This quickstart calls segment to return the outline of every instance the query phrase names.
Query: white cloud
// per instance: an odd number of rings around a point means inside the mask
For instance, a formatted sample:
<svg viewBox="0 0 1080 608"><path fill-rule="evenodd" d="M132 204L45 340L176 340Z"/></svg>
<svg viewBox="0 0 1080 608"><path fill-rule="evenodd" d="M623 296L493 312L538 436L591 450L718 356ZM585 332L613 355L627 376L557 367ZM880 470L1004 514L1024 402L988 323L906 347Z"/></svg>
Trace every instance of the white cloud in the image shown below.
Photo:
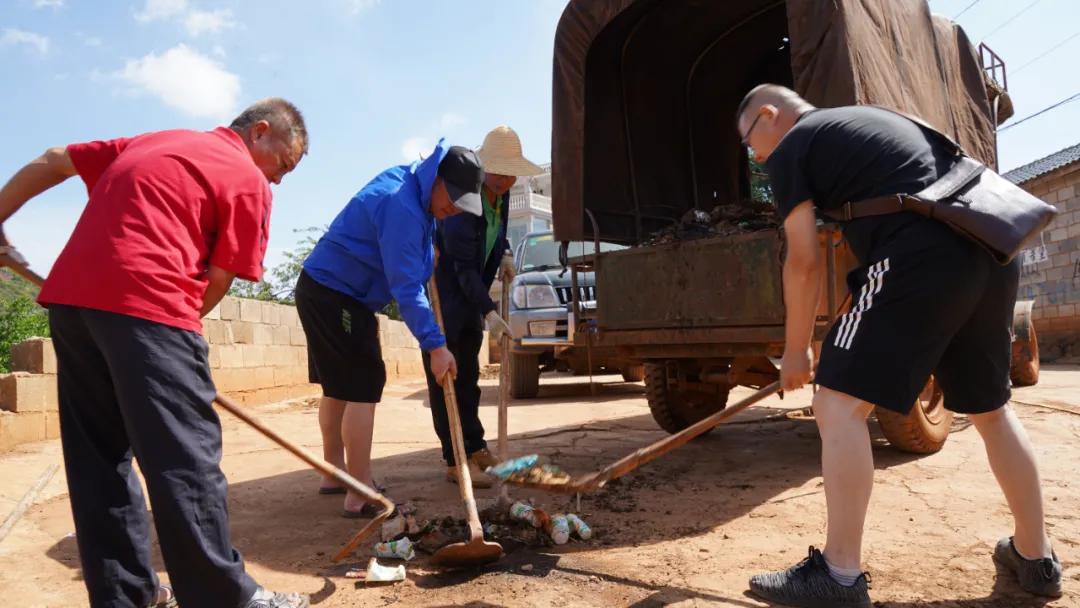
<svg viewBox="0 0 1080 608"><path fill-rule="evenodd" d="M401 154L406 162L410 162L418 160L422 157L430 154L434 147L434 143L427 137L418 136L406 139L401 146Z"/></svg>
<svg viewBox="0 0 1080 608"><path fill-rule="evenodd" d="M220 119L228 118L235 111L241 88L239 77L231 73L217 62L191 49L183 43L159 55L151 53L139 59L127 61L123 70L113 75L132 86L136 91L154 96L166 104L190 116Z"/></svg>
<svg viewBox="0 0 1080 608"><path fill-rule="evenodd" d="M10 28L6 28L0 36L0 46L11 46L22 45L35 50L43 56L49 52L50 42L47 37L31 32Z"/></svg>
<svg viewBox="0 0 1080 608"><path fill-rule="evenodd" d="M351 15L356 15L379 4L382 0L345 0L347 9Z"/></svg>
<svg viewBox="0 0 1080 608"><path fill-rule="evenodd" d="M447 112L442 115L440 122L441 130L449 130L464 125L466 122L466 118L459 114L452 112Z"/></svg>
<svg viewBox="0 0 1080 608"><path fill-rule="evenodd" d="M219 10L207 11L193 10L189 12L184 20L184 26L188 33L193 37L197 37L204 33L217 33L235 27L236 23L233 19L233 12L229 9L217 9Z"/></svg>
<svg viewBox="0 0 1080 608"><path fill-rule="evenodd" d="M33 0L33 4L34 8L38 9L47 8L51 8L57 10L63 7L65 3L64 0Z"/></svg>
<svg viewBox="0 0 1080 608"><path fill-rule="evenodd" d="M220 45L215 45L212 50L212 53L216 56L223 58L227 56L226 50Z"/></svg>
<svg viewBox="0 0 1080 608"><path fill-rule="evenodd" d="M187 0L146 0L145 6L141 12L135 14L136 20L144 22L152 21L170 18L184 13L188 9L188 4Z"/></svg>

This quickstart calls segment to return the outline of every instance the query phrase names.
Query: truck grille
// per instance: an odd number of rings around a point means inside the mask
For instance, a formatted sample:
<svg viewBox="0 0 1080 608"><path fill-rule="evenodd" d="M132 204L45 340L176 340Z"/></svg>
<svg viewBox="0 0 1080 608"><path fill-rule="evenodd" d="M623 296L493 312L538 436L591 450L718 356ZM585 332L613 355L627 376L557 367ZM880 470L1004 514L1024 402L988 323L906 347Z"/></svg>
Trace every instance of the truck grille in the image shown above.
<svg viewBox="0 0 1080 608"><path fill-rule="evenodd" d="M590 301L595 300L595 286L579 286L579 301ZM572 288L568 286L555 288L561 304L567 304L571 302L572 298Z"/></svg>

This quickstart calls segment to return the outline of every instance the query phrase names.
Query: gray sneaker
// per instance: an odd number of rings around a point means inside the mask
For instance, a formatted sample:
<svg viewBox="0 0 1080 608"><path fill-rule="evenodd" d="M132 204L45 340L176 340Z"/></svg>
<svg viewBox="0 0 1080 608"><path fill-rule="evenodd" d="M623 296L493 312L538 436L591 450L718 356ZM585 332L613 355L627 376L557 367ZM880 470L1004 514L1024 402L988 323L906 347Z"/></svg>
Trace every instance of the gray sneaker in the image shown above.
<svg viewBox="0 0 1080 608"><path fill-rule="evenodd" d="M1020 555L1015 548L1012 537L1002 538L997 544L993 556L994 561L1009 569L1016 575L1021 588L1031 594L1056 598L1062 595L1061 585L1062 571L1062 566L1056 554L1052 551L1052 558L1044 558L1029 560Z"/></svg>
<svg viewBox="0 0 1080 608"><path fill-rule="evenodd" d="M756 575L750 579L750 591L764 600L798 608L873 608L868 594L869 578L867 573L863 573L850 588L836 582L829 573L828 565L820 551L810 546L808 558L786 570Z"/></svg>
<svg viewBox="0 0 1080 608"><path fill-rule="evenodd" d="M309 608L309 596L293 593L288 594L280 593L273 593L271 597L260 597L264 595L260 590L253 599L244 608Z"/></svg>

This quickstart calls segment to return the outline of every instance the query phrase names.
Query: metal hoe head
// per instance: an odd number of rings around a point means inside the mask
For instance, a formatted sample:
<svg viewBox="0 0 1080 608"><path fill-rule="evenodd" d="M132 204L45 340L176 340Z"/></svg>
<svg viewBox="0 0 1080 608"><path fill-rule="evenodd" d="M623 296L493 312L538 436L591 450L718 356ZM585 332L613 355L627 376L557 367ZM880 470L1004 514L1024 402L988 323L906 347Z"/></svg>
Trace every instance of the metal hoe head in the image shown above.
<svg viewBox="0 0 1080 608"><path fill-rule="evenodd" d="M439 549L432 557L432 562L436 565L447 567L454 567L465 568L481 566L498 560L503 556L503 548L497 543L484 541L482 537L475 536L467 542L454 543Z"/></svg>

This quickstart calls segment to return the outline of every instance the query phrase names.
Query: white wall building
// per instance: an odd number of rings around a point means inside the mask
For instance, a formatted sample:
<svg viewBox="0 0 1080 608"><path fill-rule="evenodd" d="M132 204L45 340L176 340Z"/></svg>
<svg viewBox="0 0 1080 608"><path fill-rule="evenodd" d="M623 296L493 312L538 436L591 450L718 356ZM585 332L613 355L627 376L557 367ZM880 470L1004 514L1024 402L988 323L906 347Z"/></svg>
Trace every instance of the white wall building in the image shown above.
<svg viewBox="0 0 1080 608"><path fill-rule="evenodd" d="M551 164L544 164L545 173L537 176L520 178L510 191L510 209L508 221L508 237L513 251L528 232L549 230L551 226Z"/></svg>

